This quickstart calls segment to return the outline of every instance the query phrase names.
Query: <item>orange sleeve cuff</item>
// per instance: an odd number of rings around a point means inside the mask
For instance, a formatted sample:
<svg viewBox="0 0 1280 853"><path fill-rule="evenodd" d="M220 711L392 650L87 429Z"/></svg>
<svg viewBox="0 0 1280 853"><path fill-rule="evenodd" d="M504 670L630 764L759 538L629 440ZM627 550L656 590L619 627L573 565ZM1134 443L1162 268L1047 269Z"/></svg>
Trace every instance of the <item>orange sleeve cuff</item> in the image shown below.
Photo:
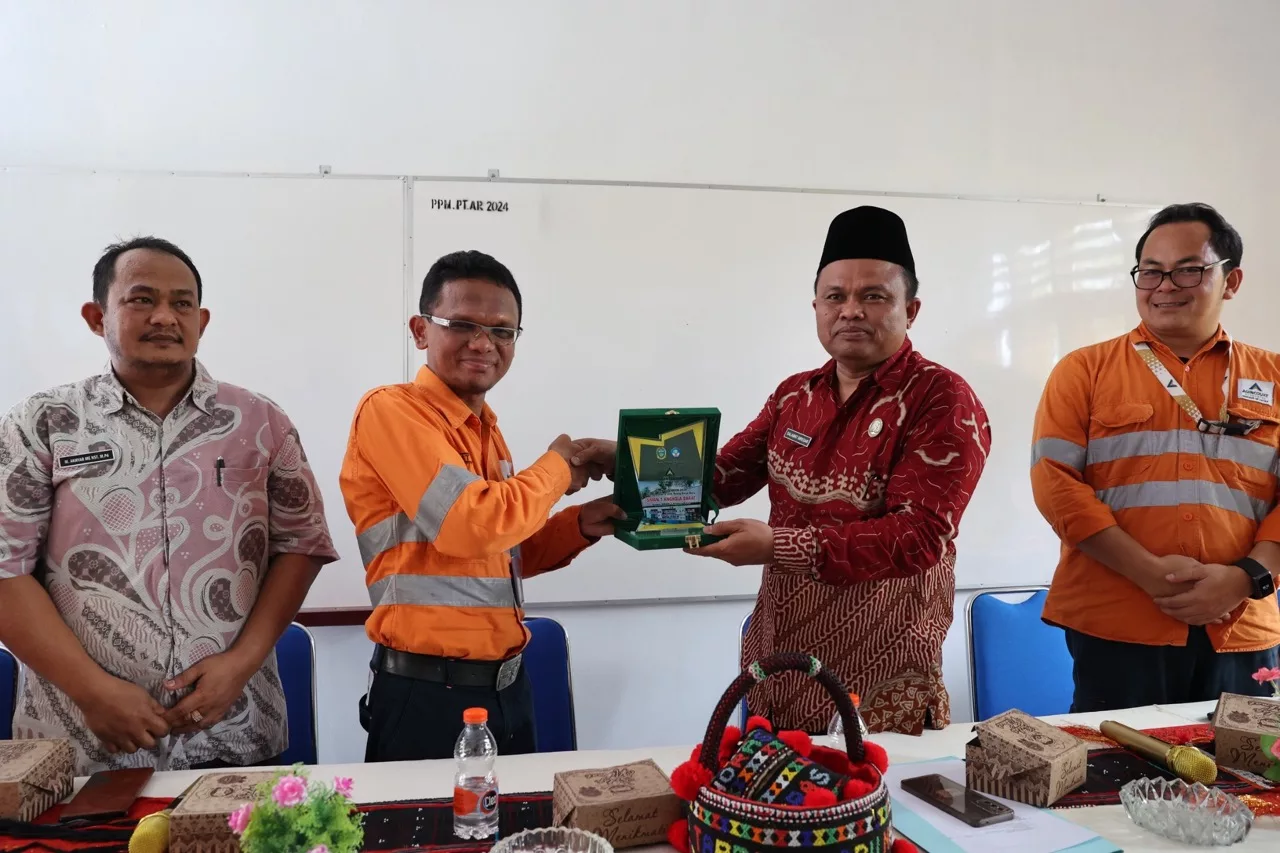
<svg viewBox="0 0 1280 853"><path fill-rule="evenodd" d="M554 514L540 531L522 545L522 553L524 561L523 571L524 577L528 578L566 566L579 554L594 542L583 537L579 526L580 506L573 506Z"/></svg>
<svg viewBox="0 0 1280 853"><path fill-rule="evenodd" d="M538 469L546 473L552 478L552 482L557 490L563 492L568 490L572 480L572 475L569 463L559 454L553 451L548 451L541 456L529 467Z"/></svg>
<svg viewBox="0 0 1280 853"><path fill-rule="evenodd" d="M1255 542L1275 542L1280 543L1280 508L1272 510L1263 520L1259 526L1255 536Z"/></svg>

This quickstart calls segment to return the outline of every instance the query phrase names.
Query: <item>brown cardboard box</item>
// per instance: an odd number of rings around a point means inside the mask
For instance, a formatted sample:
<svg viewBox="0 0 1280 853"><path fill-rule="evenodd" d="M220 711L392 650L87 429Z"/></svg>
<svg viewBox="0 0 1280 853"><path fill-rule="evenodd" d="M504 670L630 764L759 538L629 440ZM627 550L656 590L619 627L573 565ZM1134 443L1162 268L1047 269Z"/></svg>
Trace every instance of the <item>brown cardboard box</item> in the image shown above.
<svg viewBox="0 0 1280 853"><path fill-rule="evenodd" d="M1087 746L1085 742L1051 725L1017 710L1011 710L975 725L976 737L966 746L966 781L970 788L1004 798L1040 807L1048 806L1085 782L1087 769Z"/></svg>
<svg viewBox="0 0 1280 853"><path fill-rule="evenodd" d="M66 739L0 740L0 818L30 821L66 797L73 788L75 755L70 740Z"/></svg>
<svg viewBox="0 0 1280 853"><path fill-rule="evenodd" d="M1246 771L1261 775L1279 762L1265 747L1262 742L1265 737L1269 747L1272 738L1280 738L1280 700L1224 693L1219 698L1215 719L1215 756L1218 764L1224 767Z"/></svg>
<svg viewBox="0 0 1280 853"><path fill-rule="evenodd" d="M248 772L225 770L202 776L170 816L169 833L171 853L239 853L238 839L228 826L228 818L240 805L257 801L256 786L276 776L275 771L262 771Z"/></svg>
<svg viewBox="0 0 1280 853"><path fill-rule="evenodd" d="M672 791L668 778L651 759L611 768L571 771L554 775L553 819L554 825L573 827L594 833L608 840L615 849L664 842L668 828L682 816L681 803Z"/></svg>

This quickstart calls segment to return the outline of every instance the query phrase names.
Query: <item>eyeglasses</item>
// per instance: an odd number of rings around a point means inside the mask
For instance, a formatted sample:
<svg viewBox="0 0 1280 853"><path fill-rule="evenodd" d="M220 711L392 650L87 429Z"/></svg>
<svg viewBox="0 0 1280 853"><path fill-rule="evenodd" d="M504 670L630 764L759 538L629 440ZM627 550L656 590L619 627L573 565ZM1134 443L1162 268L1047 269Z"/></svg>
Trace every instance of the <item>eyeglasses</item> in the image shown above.
<svg viewBox="0 0 1280 853"><path fill-rule="evenodd" d="M1205 265L1181 267L1167 272L1158 269L1134 267L1130 273L1135 286L1142 290L1155 290L1160 287L1165 277L1168 277L1175 286L1183 289L1196 287L1202 283L1205 271L1230 262L1230 259L1225 259Z"/></svg>
<svg viewBox="0 0 1280 853"><path fill-rule="evenodd" d="M516 327L487 326L469 321L448 319L422 313L421 318L471 340L478 338L482 333L487 334L489 338L496 346L503 347L512 346L522 332L522 328Z"/></svg>

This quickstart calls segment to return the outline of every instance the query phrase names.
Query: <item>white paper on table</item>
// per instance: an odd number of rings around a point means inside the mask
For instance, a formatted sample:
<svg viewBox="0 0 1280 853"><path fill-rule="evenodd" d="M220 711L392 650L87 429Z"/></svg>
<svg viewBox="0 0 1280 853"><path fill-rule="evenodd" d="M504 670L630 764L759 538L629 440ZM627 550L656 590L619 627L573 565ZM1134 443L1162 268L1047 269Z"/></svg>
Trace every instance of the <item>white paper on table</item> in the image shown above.
<svg viewBox="0 0 1280 853"><path fill-rule="evenodd" d="M1060 818L1042 809L989 795L982 794L1011 808L1015 812L1012 820L978 828L972 827L901 788L902 779L933 774L938 774L965 787L965 764L960 758L935 761L892 765L884 775L893 801L902 801L905 806L945 835L966 853L1055 853L1100 837L1091 830Z"/></svg>

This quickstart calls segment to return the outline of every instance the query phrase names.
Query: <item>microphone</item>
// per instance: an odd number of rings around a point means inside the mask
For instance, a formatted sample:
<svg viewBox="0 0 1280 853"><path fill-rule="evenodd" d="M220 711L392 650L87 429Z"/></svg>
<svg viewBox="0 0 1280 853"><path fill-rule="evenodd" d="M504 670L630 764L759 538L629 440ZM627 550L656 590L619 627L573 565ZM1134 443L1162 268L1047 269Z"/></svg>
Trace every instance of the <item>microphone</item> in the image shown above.
<svg viewBox="0 0 1280 853"><path fill-rule="evenodd" d="M1203 751L1191 746L1172 745L1144 734L1127 726L1111 721L1104 721L1100 727L1101 733L1126 748L1170 770L1186 781L1209 785L1215 782L1217 777L1217 766L1215 760Z"/></svg>

